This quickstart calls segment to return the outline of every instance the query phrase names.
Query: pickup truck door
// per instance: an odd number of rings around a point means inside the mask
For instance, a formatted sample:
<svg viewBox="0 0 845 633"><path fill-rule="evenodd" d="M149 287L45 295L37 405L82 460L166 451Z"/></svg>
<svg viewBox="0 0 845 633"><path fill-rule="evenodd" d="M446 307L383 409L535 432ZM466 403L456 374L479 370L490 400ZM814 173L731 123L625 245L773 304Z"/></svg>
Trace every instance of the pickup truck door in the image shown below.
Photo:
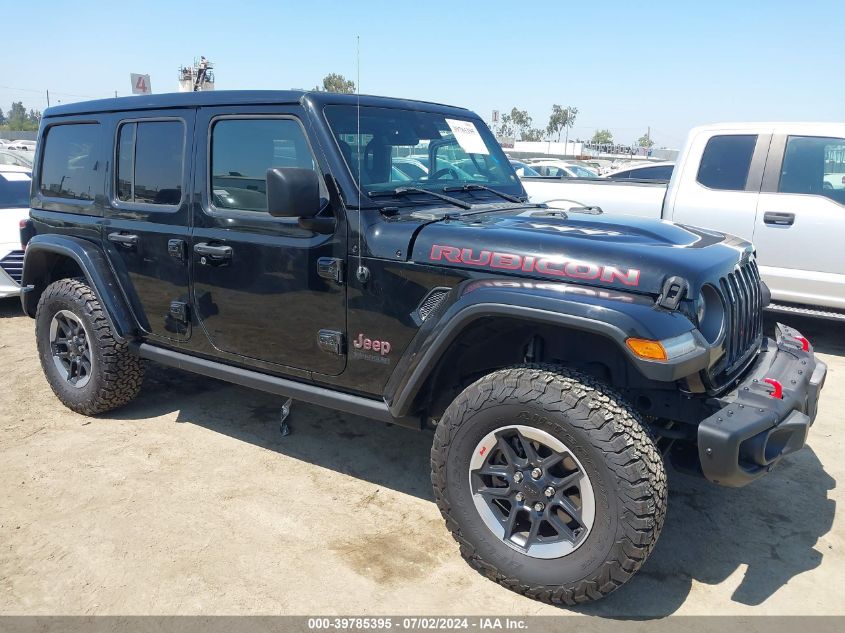
<svg viewBox="0 0 845 633"><path fill-rule="evenodd" d="M190 247L193 305L206 336L222 358L267 369L267 365L279 367L279 373L311 372L337 376L345 369L346 359L342 338L346 328L346 292L343 277L346 248L346 226L341 212L328 233L302 227L296 218L271 217L266 210L266 170L272 167L313 168L319 172L327 213L331 214L319 152L309 141L302 119L304 112L297 106L272 105L198 109L195 140L197 159L194 201L194 225Z"/></svg>
<svg viewBox="0 0 845 633"><path fill-rule="evenodd" d="M759 198L754 236L762 276L771 289L773 300L845 309L845 183L845 126L832 126L833 136L789 135L776 135L773 140Z"/></svg>
<svg viewBox="0 0 845 633"><path fill-rule="evenodd" d="M771 136L767 134L745 134L715 131L702 131L690 141L674 174L667 194L664 218L679 223L708 228L738 236L750 241L753 235L761 180Z"/></svg>

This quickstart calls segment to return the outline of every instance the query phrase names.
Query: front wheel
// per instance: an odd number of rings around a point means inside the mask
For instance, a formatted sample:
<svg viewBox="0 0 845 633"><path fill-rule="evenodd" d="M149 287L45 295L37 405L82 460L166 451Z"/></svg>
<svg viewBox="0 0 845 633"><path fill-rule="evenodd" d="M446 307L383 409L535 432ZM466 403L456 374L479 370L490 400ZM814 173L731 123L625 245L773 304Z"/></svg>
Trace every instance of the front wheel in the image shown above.
<svg viewBox="0 0 845 633"><path fill-rule="evenodd" d="M437 504L465 559L477 570L506 587L533 598L557 604L571 605L603 597L623 584L640 568L655 544L665 518L667 493L666 476L661 456L633 410L618 395L588 376L556 367L527 366L499 371L484 377L463 391L445 411L436 430L432 453L432 480Z"/></svg>

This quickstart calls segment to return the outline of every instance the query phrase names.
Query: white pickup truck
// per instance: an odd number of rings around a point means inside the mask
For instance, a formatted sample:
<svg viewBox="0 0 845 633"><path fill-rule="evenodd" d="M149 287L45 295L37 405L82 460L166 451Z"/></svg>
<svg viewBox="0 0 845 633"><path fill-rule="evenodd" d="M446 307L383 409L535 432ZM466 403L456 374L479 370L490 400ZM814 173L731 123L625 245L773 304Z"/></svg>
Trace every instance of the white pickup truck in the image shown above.
<svg viewBox="0 0 845 633"><path fill-rule="evenodd" d="M557 206L598 206L605 213L660 218L737 235L754 243L762 276L772 292L771 309L845 319L845 123L739 123L702 126L691 130L668 185L663 183L585 179L524 178L523 184L532 201L553 203Z"/></svg>

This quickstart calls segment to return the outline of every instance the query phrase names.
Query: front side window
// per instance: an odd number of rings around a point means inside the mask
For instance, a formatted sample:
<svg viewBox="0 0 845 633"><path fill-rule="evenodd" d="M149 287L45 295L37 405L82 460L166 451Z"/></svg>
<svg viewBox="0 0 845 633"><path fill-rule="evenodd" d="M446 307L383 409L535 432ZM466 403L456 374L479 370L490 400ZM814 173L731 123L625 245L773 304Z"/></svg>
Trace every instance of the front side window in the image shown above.
<svg viewBox="0 0 845 633"><path fill-rule="evenodd" d="M100 129L97 123L55 125L48 129L44 140L45 146L41 168L40 189L42 195L87 201L93 200L103 187L103 166L99 160L99 141Z"/></svg>
<svg viewBox="0 0 845 633"><path fill-rule="evenodd" d="M845 204L845 138L789 136L787 141L778 188L778 192L820 195L831 199L841 204Z"/></svg>
<svg viewBox="0 0 845 633"><path fill-rule="evenodd" d="M182 176L184 152L184 127L182 121L142 121L125 123L120 126L118 140L116 187L118 200L125 202L173 206L179 204L182 196Z"/></svg>
<svg viewBox="0 0 845 633"><path fill-rule="evenodd" d="M272 168L292 167L317 170L317 166L303 130L297 120L279 118L275 119L220 119L214 123L211 133L211 197L215 208L262 212L267 212L266 179L267 171ZM321 197L328 198L322 178L320 179Z"/></svg>
<svg viewBox="0 0 845 633"><path fill-rule="evenodd" d="M341 105L327 105L324 110L326 118L349 170L365 195L390 194L398 185L394 167L409 179L400 185L437 191L459 191L463 185L481 184L512 195L522 195L522 187L507 158L489 130L477 119L431 111L367 106ZM531 175L539 175L529 168ZM412 163L416 168L408 168Z"/></svg>
<svg viewBox="0 0 845 633"><path fill-rule="evenodd" d="M697 177L699 183L711 189L741 191L745 189L751 162L757 140L757 135L717 135L709 139L703 153Z"/></svg>

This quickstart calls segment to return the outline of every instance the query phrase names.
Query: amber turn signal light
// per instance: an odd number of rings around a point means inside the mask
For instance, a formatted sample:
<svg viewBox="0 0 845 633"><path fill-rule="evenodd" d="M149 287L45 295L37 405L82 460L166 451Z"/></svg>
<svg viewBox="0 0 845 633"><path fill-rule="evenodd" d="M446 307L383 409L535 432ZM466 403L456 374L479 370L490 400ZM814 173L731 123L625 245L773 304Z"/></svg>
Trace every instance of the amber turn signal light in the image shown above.
<svg viewBox="0 0 845 633"><path fill-rule="evenodd" d="M656 341L637 338L628 338L626 341L627 346L639 357L653 360L667 360L667 355L665 350L660 341Z"/></svg>

